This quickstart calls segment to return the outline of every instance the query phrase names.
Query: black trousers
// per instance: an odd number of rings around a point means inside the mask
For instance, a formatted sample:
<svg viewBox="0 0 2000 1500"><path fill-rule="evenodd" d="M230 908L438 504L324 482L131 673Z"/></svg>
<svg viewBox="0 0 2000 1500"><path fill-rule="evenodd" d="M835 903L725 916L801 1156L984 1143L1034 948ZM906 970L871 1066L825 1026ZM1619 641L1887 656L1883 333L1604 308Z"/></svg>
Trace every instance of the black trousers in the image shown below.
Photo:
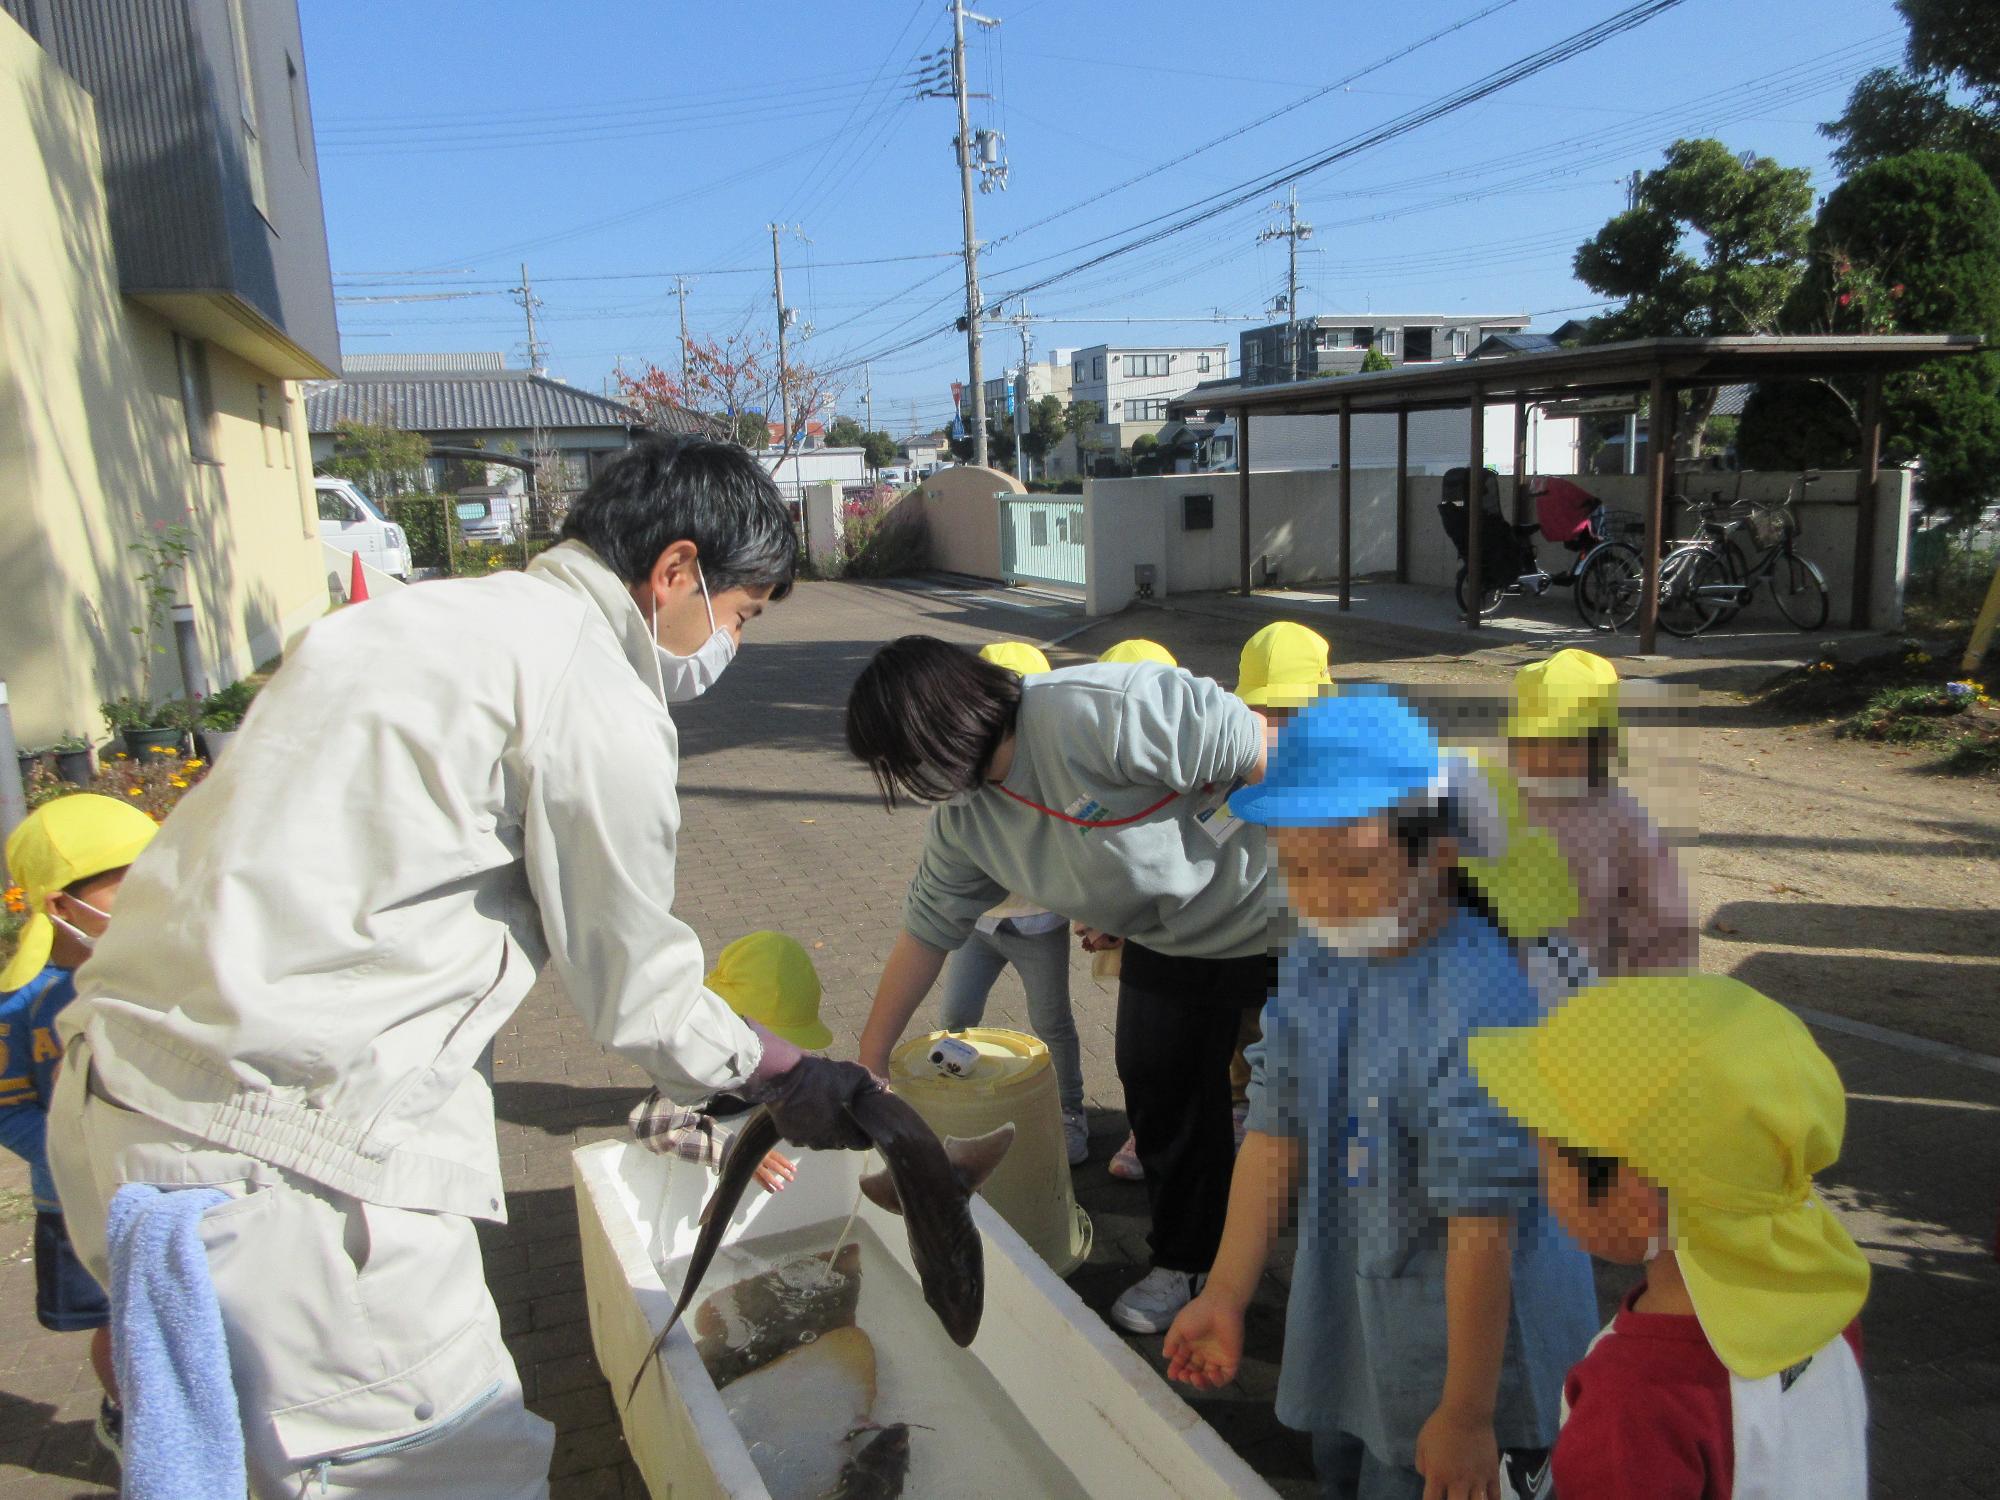
<svg viewBox="0 0 2000 1500"><path fill-rule="evenodd" d="M1220 1244L1234 1160L1230 1067L1244 1010L1262 1007L1275 977L1275 959L1262 954L1233 959L1172 958L1127 941L1122 955L1114 1053L1151 1209L1150 1248L1154 1267L1206 1273Z"/></svg>

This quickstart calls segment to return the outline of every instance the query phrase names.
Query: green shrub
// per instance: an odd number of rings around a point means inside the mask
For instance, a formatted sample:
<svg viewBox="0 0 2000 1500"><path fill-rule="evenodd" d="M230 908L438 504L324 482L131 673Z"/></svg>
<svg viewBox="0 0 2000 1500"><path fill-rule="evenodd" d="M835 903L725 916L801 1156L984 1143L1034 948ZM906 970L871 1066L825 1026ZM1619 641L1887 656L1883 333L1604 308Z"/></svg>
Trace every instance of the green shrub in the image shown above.
<svg viewBox="0 0 2000 1500"><path fill-rule="evenodd" d="M442 569L451 574L460 542L459 524L453 498L439 495L418 495L394 498L385 502L388 517L402 529L408 541L412 567Z"/></svg>

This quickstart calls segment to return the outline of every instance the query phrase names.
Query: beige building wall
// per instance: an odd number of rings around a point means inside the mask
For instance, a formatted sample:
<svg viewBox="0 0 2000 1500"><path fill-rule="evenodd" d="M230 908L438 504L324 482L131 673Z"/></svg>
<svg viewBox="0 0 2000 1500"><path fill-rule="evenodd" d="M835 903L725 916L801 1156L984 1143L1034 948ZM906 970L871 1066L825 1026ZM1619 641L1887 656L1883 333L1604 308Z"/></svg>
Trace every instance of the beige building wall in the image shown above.
<svg viewBox="0 0 2000 1500"><path fill-rule="evenodd" d="M216 346L208 346L216 464L193 461L184 420L173 326L120 294L107 221L95 116L90 98L10 18L0 19L0 204L0 479L0 665L19 742L35 748L69 732L104 739L101 700L145 689L149 665L156 698L183 692L170 628L142 642L145 614L134 544L171 524L189 525L195 544L180 598L194 606L210 688L233 680L272 655L326 607L302 407L295 388Z"/></svg>

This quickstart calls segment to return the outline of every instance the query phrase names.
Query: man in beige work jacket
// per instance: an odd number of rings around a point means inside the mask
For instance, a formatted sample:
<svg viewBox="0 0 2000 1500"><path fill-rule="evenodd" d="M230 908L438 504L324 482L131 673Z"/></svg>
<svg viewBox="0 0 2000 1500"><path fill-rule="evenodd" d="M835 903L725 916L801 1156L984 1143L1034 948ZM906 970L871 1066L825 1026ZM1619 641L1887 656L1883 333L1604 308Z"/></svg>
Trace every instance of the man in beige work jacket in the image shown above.
<svg viewBox="0 0 2000 1500"><path fill-rule="evenodd" d="M552 1428L527 1412L483 1274L473 1221L504 1219L490 1088L474 1064L548 962L599 1041L641 1065L665 1093L684 1102L732 1089L769 1102L786 1139L809 1148L865 1146L840 1105L873 1082L859 1065L814 1059L739 1019L704 986L700 940L674 915L678 737L668 706L700 694L730 661L748 621L791 589L797 543L781 498L755 459L730 443L649 440L621 457L574 503L560 544L522 573L415 587L317 623L260 696L229 756L178 810L124 882L117 923L85 968L60 1025L66 1053L49 1129L58 1186L79 1254L106 1278L106 1205L122 1183L217 1187L230 1196L198 1221L224 1323L254 1496L544 1497Z"/></svg>

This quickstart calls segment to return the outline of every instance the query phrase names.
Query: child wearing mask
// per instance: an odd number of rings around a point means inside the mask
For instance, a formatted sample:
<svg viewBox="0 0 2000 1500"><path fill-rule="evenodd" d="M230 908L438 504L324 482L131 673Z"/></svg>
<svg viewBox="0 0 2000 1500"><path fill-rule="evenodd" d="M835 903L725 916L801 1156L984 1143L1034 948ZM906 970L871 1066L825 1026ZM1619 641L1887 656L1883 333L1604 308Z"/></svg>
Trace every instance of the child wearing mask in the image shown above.
<svg viewBox="0 0 2000 1500"><path fill-rule="evenodd" d="M1472 1080L1464 1046L1476 1029L1532 1022L1538 1004L1508 945L1458 865L1465 841L1476 838L1445 791L1445 761L1428 727L1393 695L1361 688L1303 709L1279 735L1265 782L1231 800L1236 816L1267 826L1287 905L1301 932L1284 957L1252 1061L1248 1131L1236 1162L1222 1246L1200 1295L1177 1317L1164 1345L1172 1378L1209 1390L1234 1378L1242 1355L1243 1315L1295 1197L1300 1219L1277 1401L1279 1419L1312 1435L1322 1495L1348 1500L1531 1494L1556 1433L1562 1377L1589 1344L1596 1307L1588 1260L1557 1230L1539 1196L1533 1145Z"/></svg>
<svg viewBox="0 0 2000 1500"><path fill-rule="evenodd" d="M703 983L735 1012L802 1050L816 1052L831 1046L832 1034L818 1015L823 987L805 947L785 934L768 930L750 933L726 946ZM676 1105L655 1089L633 1109L628 1119L635 1136L648 1150L720 1170L731 1132L729 1123L748 1113L756 1106L733 1094L720 1094L694 1107ZM782 1151L771 1151L756 1171L756 1180L769 1192L781 1191L796 1175L795 1163Z"/></svg>
<svg viewBox="0 0 2000 1500"><path fill-rule="evenodd" d="M1646 1265L1646 1277L1568 1377L1552 1468L1557 1500L1720 1500L1751 1495L1778 1500L1864 1500L1868 1490L1858 1314L1868 1293L1869 1264L1812 1186L1812 1176L1837 1160L1844 1128L1844 1095L1838 1074L1798 1017L1731 977L1688 974L1617 979L1576 994L1537 1026L1480 1033L1468 1048L1479 1082L1537 1138L1547 1198L1560 1222L1591 1253L1612 1263Z"/></svg>
<svg viewBox="0 0 2000 1500"><path fill-rule="evenodd" d="M91 1331L91 1363L103 1392L94 1433L114 1458L120 1453L122 1418L111 1354L109 1302L71 1247L46 1154L47 1111L61 1054L56 1038L55 1017L75 997L74 976L108 926L126 869L157 833L157 824L140 810L110 797L84 792L55 800L30 813L6 842L7 869L23 891L28 913L13 956L0 976L0 1144L29 1163L35 1216L34 1241L38 1321L51 1332Z"/></svg>
<svg viewBox="0 0 2000 1500"><path fill-rule="evenodd" d="M1696 936L1690 891L1672 850L1635 797L1616 782L1614 771L1620 741L1619 681L1612 663L1591 653L1569 648L1516 673L1512 711L1505 724L1509 760L1529 819L1555 835L1577 891L1577 914L1563 929L1602 976L1692 969L1696 963Z"/></svg>

